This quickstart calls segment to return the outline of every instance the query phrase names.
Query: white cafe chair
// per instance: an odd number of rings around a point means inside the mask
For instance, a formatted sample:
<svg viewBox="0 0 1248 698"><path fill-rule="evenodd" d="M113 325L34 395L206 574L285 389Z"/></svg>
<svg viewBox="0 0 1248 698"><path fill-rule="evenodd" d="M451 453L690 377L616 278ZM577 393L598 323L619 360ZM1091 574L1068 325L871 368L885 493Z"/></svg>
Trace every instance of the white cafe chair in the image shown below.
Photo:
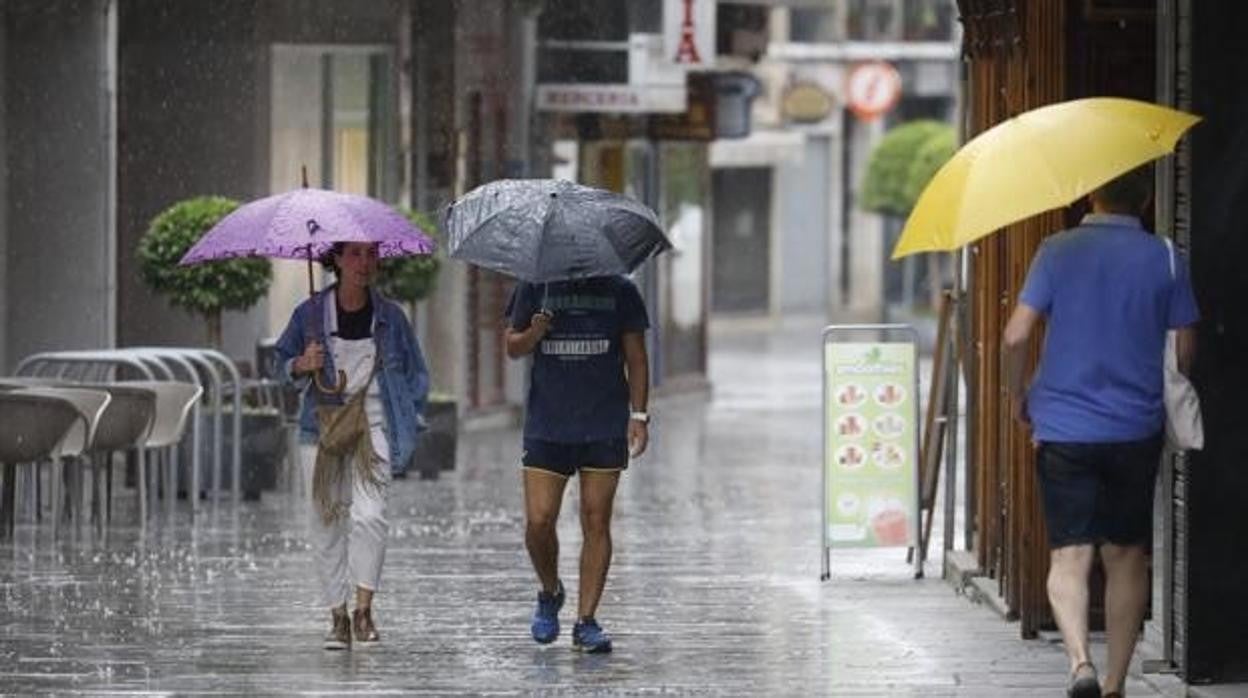
<svg viewBox="0 0 1248 698"><path fill-rule="evenodd" d="M151 428L143 445L145 449L156 451L157 465L163 464L165 494L169 502L176 498L178 483L178 468L176 447L180 442L186 430L191 412L203 394L203 388L196 384L174 381L123 381L116 384L120 386L129 386L151 390L155 395L155 413ZM197 497L199 492L199 472L192 467L192 485L189 496ZM141 482L145 477L145 473L140 473Z"/></svg>
<svg viewBox="0 0 1248 698"><path fill-rule="evenodd" d="M34 463L53 458L70 432L86 419L69 400L41 395L20 394L15 391L0 391L0 467L3 471L0 487L0 534L7 538L12 536L16 519L17 466L22 463Z"/></svg>
<svg viewBox="0 0 1248 698"><path fill-rule="evenodd" d="M49 496L52 507L53 529L54 536L58 531L61 518L61 508L64 498L60 488L66 481L65 473L69 473L68 484L70 488L70 516L75 521L79 520L78 504L81 498L81 461L94 446L100 423L113 398L107 391L61 385L23 388L13 392L20 394L57 398L71 402L82 418L67 433L49 460L51 466Z"/></svg>

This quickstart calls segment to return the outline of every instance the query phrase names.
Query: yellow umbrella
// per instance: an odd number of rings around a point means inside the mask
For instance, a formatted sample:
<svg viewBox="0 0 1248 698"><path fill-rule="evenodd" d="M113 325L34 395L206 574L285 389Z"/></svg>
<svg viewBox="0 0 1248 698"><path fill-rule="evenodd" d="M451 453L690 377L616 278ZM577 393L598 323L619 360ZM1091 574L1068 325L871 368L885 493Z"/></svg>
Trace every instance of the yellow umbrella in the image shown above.
<svg viewBox="0 0 1248 698"><path fill-rule="evenodd" d="M1087 98L1050 105L1020 114L987 130L963 146L934 176L917 200L891 258L927 251L951 251L988 235L1006 225L1050 209L1067 205L1104 183L1140 165L1172 152L1179 137L1201 117L1149 103L1119 98Z"/></svg>

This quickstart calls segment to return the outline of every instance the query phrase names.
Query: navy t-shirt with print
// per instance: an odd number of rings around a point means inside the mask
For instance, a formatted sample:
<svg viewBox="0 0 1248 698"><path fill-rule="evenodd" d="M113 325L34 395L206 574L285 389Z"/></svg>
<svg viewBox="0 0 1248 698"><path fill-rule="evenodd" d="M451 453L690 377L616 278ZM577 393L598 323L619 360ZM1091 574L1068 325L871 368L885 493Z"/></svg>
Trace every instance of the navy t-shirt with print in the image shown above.
<svg viewBox="0 0 1248 698"><path fill-rule="evenodd" d="M601 277L584 280L517 285L507 306L512 328L521 332L529 327L533 314L544 308L554 313L549 332L534 350L524 432L525 438L567 443L626 438L630 407L621 341L623 333L644 331L650 326L645 305L635 285L625 277Z"/></svg>

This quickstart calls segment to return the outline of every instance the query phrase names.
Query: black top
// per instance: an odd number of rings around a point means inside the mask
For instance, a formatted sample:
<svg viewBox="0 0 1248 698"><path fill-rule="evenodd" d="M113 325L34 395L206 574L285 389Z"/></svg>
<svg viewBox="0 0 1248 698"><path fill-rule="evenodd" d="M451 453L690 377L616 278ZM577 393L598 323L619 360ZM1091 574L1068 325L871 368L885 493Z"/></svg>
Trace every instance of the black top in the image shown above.
<svg viewBox="0 0 1248 698"><path fill-rule="evenodd" d="M339 302L336 307L337 313L337 321L338 331L333 335L345 340L353 340L366 339L371 337L373 310L370 293L366 298L366 304L361 308L354 311L346 311Z"/></svg>

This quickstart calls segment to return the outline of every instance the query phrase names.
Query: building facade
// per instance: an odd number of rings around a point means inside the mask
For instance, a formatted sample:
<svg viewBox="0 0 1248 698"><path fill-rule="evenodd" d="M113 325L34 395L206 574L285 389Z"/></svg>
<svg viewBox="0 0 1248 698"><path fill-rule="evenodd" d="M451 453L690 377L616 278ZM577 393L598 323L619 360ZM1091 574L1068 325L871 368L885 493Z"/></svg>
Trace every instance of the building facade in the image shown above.
<svg viewBox="0 0 1248 698"><path fill-rule="evenodd" d="M493 177L544 175L531 144L530 109L537 4L520 0L457 2L450 0L389 0L377 3L234 0L200 4L166 0L67 0L52 3L18 0L0 5L4 20L0 36L0 155L6 172L0 183L0 367L8 372L25 356L38 351L141 345L203 345L208 340L203 322L152 294L140 280L134 250L153 216L180 199L215 194L246 201L299 186L305 169L311 185L358 193L435 214L456 195ZM437 390L457 397L466 411L518 403L520 370L502 359L500 317L506 282L447 262L434 297L416 311L417 328L428 351ZM306 271L301 263L278 261L269 297L247 312L225 313L223 350L244 362L253 358L257 342L280 333L294 305L306 294Z"/></svg>
<svg viewBox="0 0 1248 698"><path fill-rule="evenodd" d="M1240 307L1245 277L1233 268L1247 242L1241 232L1248 194L1248 166L1244 157L1248 103L1243 86L1248 67L1244 52L1233 50L1248 24L1248 12L1242 3L1217 0L1153 0L1032 3L970 0L958 3L966 33L968 137L1024 110L1063 100L1098 95L1133 97L1188 109L1204 118L1181 142L1176 155L1158 161L1156 206L1148 226L1188 251L1201 318L1193 380L1202 400L1206 445L1204 451L1164 456L1158 484L1152 559L1153 595L1143 654L1163 670L1176 671L1192 683L1248 681L1248 602L1243 590L1248 588L1248 520L1241 513L1248 502L1248 483L1243 465L1248 444L1237 420L1246 380L1243 345L1247 317ZM1051 623L1045 590L1048 557L1028 435L1011 419L1001 399L1000 341L1003 324L1017 297L1031 256L1044 237L1077 221L1083 210L1076 205L1019 222L970 247L970 341L962 348L969 368L970 473L973 480L972 545L981 573L996 580L1009 610L1020 618L1023 636L1032 636Z"/></svg>
<svg viewBox="0 0 1248 698"><path fill-rule="evenodd" d="M714 143L712 150L716 207L712 301L715 311L770 314L802 313L873 320L886 316L888 304L900 305L905 268L888 264L887 256L900 230L900 222L861 210L857 203L869 156L884 133L897 124L920 118L954 121L958 111L959 33L952 0L857 0L842 3L777 2L766 4L765 50L757 62L748 66L764 87L754 106L754 129L747 139Z"/></svg>

